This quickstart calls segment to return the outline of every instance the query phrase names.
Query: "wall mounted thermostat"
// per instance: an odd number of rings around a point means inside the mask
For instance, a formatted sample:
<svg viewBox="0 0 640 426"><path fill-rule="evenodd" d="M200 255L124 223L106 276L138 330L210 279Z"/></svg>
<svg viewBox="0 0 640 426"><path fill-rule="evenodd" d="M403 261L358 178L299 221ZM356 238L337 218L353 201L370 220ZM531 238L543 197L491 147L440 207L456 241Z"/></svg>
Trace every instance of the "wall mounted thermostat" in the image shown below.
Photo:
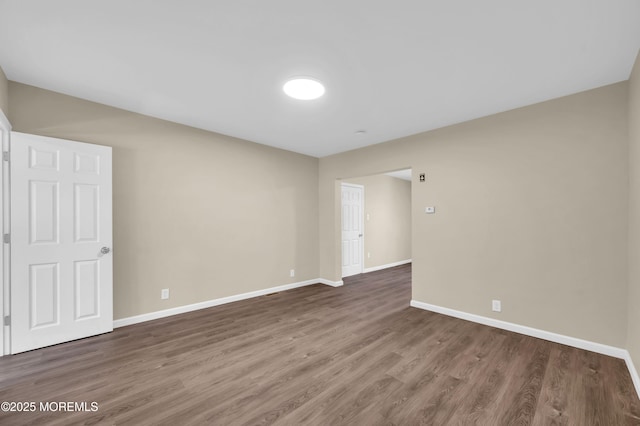
<svg viewBox="0 0 640 426"><path fill-rule="evenodd" d="M429 206L425 208L425 213L428 214L434 214L435 212L435 206Z"/></svg>

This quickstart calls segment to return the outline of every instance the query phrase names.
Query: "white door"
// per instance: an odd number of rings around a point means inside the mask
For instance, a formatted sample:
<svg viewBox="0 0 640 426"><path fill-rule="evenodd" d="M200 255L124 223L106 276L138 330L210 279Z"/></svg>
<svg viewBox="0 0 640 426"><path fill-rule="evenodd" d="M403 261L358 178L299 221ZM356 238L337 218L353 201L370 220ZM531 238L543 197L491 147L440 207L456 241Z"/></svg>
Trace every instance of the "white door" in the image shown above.
<svg viewBox="0 0 640 426"><path fill-rule="evenodd" d="M112 199L111 148L103 146L12 132L10 153L11 185L11 354L112 331L113 327L112 310Z"/></svg>
<svg viewBox="0 0 640 426"><path fill-rule="evenodd" d="M342 276L345 277L357 274L362 273L363 269L363 198L364 190L363 186L348 184L342 184Z"/></svg>

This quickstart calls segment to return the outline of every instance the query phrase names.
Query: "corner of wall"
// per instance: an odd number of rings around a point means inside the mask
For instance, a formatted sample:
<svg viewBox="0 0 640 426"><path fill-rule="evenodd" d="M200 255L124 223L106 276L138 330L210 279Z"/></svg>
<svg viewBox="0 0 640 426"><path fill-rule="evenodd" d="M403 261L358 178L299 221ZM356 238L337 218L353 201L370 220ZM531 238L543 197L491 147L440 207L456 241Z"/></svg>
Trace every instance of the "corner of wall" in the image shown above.
<svg viewBox="0 0 640 426"><path fill-rule="evenodd" d="M640 255L640 116L640 51L639 51L630 75L628 87L628 127L629 149L628 155L629 163L628 230L628 297L627 338L626 345L630 356L626 360L637 391L640 396L640 378L635 367L640 365L640 265L637 259Z"/></svg>

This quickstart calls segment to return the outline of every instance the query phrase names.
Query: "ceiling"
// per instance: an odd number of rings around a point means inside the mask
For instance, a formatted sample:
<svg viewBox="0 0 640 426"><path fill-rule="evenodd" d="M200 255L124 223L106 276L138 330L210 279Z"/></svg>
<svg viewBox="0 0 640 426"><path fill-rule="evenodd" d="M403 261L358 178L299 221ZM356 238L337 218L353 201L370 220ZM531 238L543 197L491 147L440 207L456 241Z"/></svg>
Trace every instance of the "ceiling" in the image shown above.
<svg viewBox="0 0 640 426"><path fill-rule="evenodd" d="M353 0L349 1L249 0L102 0L0 0L0 65L11 80L220 133L313 156L321 157L582 91L628 79L640 42L640 0L491 0L411 1ZM282 86L289 76L314 76L326 85L326 96L314 101L298 101L284 96Z"/></svg>

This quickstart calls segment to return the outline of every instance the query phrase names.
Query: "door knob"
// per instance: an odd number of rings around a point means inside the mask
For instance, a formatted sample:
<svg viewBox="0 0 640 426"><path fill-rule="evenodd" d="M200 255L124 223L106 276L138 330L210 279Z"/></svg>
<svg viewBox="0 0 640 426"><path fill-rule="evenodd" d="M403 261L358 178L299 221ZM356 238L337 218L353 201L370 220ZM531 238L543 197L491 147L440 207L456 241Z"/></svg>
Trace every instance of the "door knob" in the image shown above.
<svg viewBox="0 0 640 426"><path fill-rule="evenodd" d="M106 254L110 253L111 249L108 247L102 247L100 251L102 254Z"/></svg>

